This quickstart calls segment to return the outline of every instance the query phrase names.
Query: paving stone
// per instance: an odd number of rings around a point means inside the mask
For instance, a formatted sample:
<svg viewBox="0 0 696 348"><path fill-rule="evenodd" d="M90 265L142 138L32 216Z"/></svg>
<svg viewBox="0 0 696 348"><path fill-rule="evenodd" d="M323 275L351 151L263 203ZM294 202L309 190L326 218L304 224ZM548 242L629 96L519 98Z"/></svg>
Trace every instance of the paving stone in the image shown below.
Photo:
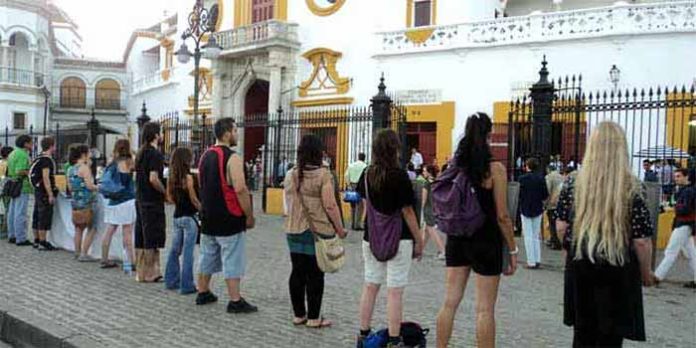
<svg viewBox="0 0 696 348"><path fill-rule="evenodd" d="M249 259L246 278L243 283L243 295L261 310L256 314L235 316L225 313L227 298L223 280L218 276L214 278L213 291L220 296L218 303L201 307L194 304L195 295L184 296L165 290L163 284L139 284L117 269L101 270L96 263L76 263L68 252L39 252L30 248L18 248L0 241L0 309L8 303L41 320L55 324L73 332L76 341L89 340L106 347L259 347L263 346L296 347L352 347L358 326L358 305L362 284L361 233L352 233L347 240L348 259L344 269L339 273L326 276L323 315L334 322L334 327L327 330L311 330L291 325L292 314L287 287L290 265L281 217L261 216L256 229L248 233L247 252ZM496 312L498 345L502 347L568 347L572 339L572 329L562 325L562 298L563 274L558 266L535 271L520 269L516 275L502 279ZM696 299L694 291L669 283L658 289L645 289L645 311L649 346L628 342L625 347L691 347L696 339ZM444 295L444 263L434 259L435 252L431 244L424 259L412 268L412 282L406 290L404 320L419 322L432 329L429 339L434 343L435 319ZM475 346L475 281L473 277L457 316L452 347ZM386 293L381 293L376 309L374 327L386 326ZM560 266L560 253L544 249L544 256ZM167 259L165 251L162 256L162 267Z"/></svg>

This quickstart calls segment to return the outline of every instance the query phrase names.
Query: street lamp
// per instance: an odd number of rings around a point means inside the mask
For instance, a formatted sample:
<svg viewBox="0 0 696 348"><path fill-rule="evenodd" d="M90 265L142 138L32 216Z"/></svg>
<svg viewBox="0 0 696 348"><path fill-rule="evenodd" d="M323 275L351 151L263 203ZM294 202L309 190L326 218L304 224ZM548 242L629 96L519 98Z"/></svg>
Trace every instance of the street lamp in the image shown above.
<svg viewBox="0 0 696 348"><path fill-rule="evenodd" d="M41 88L42 93L43 93L45 98L44 103L44 108L43 129L43 134L44 138L46 136L47 128L47 123L48 105L49 99L51 94L49 90L46 86L47 85L42 85Z"/></svg>
<svg viewBox="0 0 696 348"><path fill-rule="evenodd" d="M192 56L194 59L194 85L193 108L193 133L196 134L198 126L199 78L200 59L202 58L202 54L201 49L205 50L205 58L212 59L216 58L220 53L222 49L218 44L212 33L214 33L218 16L218 8L217 4L212 5L210 10L204 8L201 0L196 0L192 11L189 15L188 20L189 26L182 35L182 44L175 54L179 63L187 64ZM191 52L186 44L187 38L192 38L195 45L193 53ZM201 47L201 42L205 35L208 35L208 41Z"/></svg>
<svg viewBox="0 0 696 348"><path fill-rule="evenodd" d="M618 84L620 80L621 76L621 72L619 68L614 64L610 70L609 72L610 78L610 80L614 87L614 88L615 93L618 89Z"/></svg>

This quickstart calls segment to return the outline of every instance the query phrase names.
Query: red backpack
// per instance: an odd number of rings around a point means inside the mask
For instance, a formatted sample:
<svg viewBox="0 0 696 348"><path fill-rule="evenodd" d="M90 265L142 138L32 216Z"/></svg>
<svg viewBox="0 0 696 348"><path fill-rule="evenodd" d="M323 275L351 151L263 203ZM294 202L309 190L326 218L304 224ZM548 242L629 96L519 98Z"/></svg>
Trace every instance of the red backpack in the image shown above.
<svg viewBox="0 0 696 348"><path fill-rule="evenodd" d="M228 211L232 216L238 217L242 217L243 213L235 190L227 181L225 173L224 152L220 146L212 146L204 153L203 158L209 152L214 152L218 159L218 167L221 186L220 188ZM199 166L199 173L201 173L201 166L204 161L200 161Z"/></svg>

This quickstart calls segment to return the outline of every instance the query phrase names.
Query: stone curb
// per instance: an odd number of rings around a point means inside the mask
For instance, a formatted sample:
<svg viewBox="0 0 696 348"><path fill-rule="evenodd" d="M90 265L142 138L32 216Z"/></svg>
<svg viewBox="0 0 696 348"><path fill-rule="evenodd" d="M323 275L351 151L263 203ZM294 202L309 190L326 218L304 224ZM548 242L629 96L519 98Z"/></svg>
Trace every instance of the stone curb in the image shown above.
<svg viewBox="0 0 696 348"><path fill-rule="evenodd" d="M37 347L78 348L84 348L103 347L100 343L88 337L68 329L55 323L36 316L22 309L12 306L5 302L0 304L0 340L16 347L26 347L30 348Z"/></svg>

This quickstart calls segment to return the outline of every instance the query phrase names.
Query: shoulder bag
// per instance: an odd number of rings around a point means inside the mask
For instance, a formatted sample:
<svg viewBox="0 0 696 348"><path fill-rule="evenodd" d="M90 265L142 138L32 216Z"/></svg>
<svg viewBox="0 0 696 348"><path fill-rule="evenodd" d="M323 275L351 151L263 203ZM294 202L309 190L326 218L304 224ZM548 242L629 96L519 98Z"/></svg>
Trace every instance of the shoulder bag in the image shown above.
<svg viewBox="0 0 696 348"><path fill-rule="evenodd" d="M309 213L309 210L302 195L299 191L299 181L298 183L298 193L303 212L310 226L310 229L314 237L315 245L315 253L318 266L324 273L334 273L340 270L343 266L345 262L345 249L341 240L337 235L328 238L319 234Z"/></svg>

